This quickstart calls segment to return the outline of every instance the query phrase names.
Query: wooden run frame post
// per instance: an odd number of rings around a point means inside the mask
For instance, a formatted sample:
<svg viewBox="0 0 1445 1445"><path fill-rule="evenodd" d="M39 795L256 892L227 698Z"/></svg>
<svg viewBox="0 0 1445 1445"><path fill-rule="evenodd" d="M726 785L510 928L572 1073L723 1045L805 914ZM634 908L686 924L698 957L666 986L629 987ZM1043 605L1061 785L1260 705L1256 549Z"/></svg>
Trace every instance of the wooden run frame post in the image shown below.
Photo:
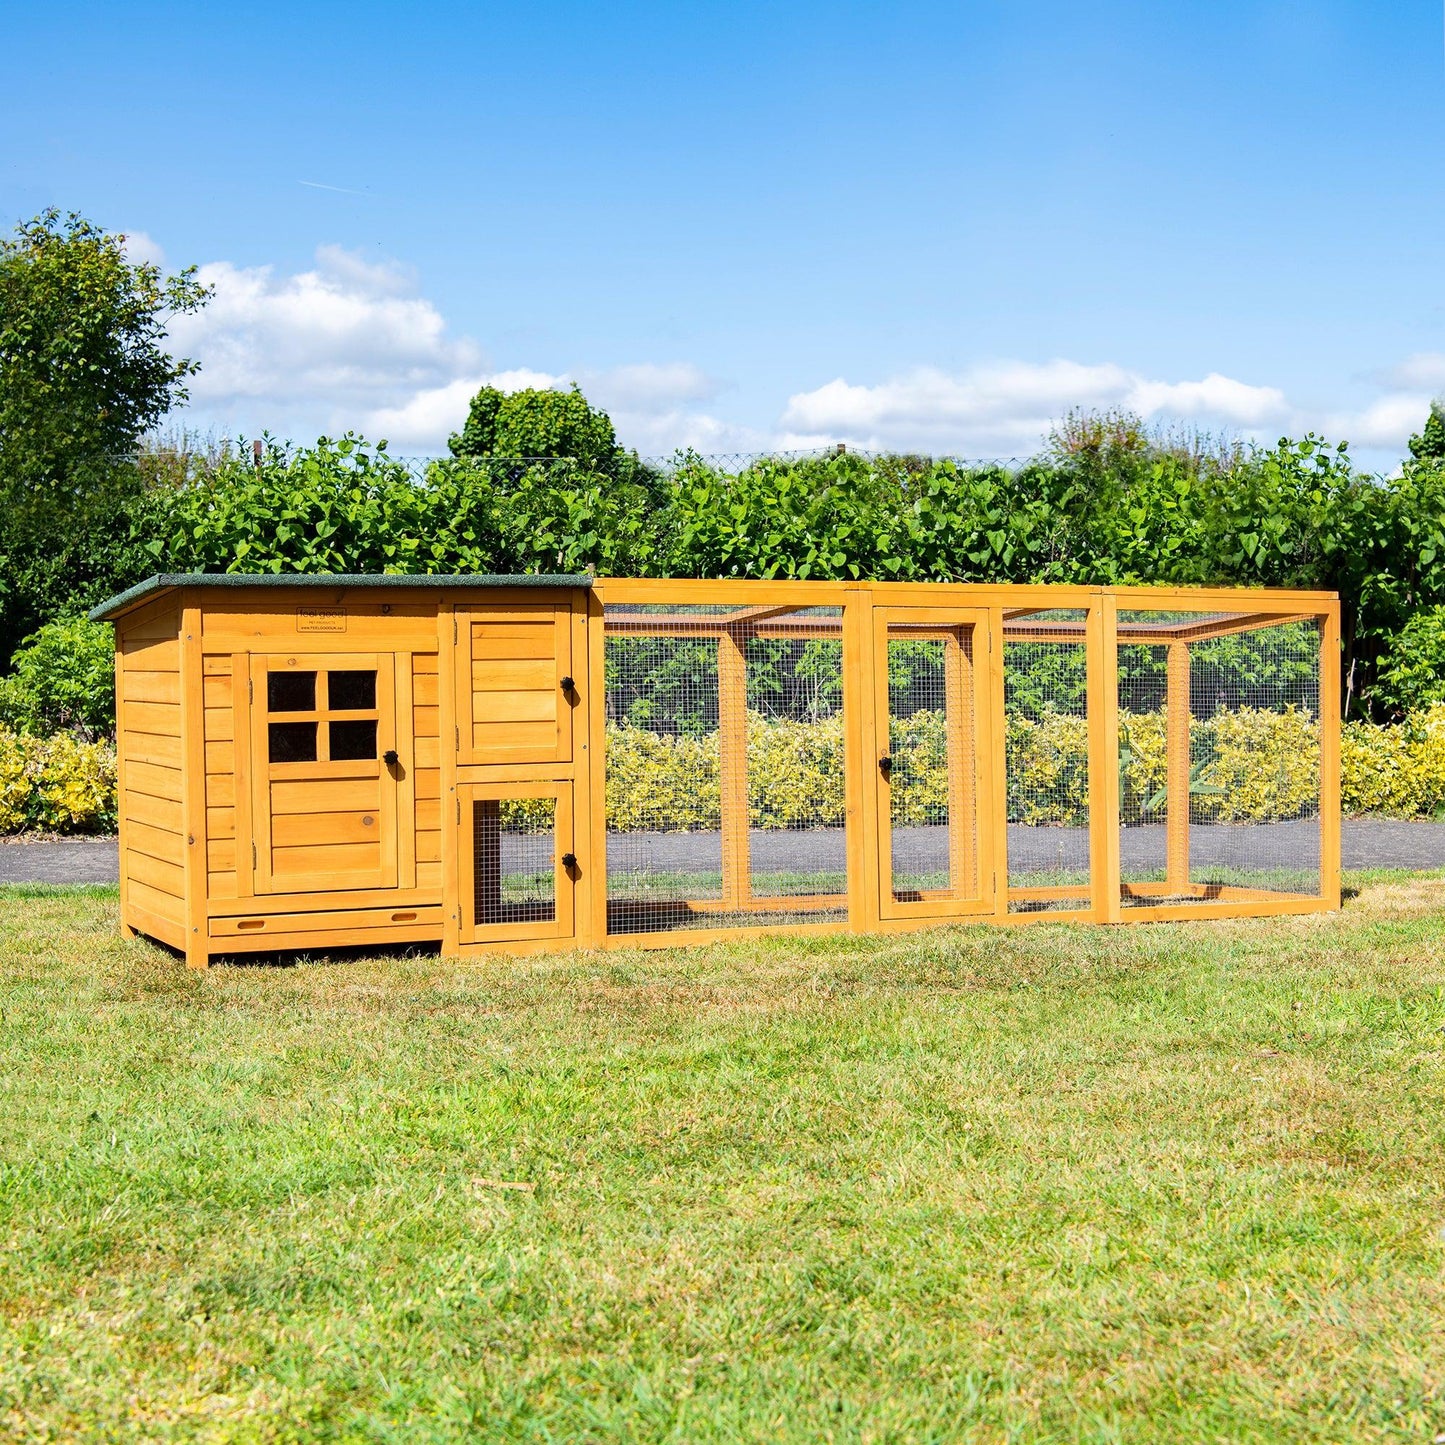
<svg viewBox="0 0 1445 1445"><path fill-rule="evenodd" d="M717 639L722 897L725 909L746 909L751 897L748 761L748 737L746 633L736 628L723 629Z"/></svg>
<svg viewBox="0 0 1445 1445"><path fill-rule="evenodd" d="M1087 613L1087 702L1089 749L1089 811L1091 911L1096 922L1109 923L1121 922L1121 902L1117 600L1113 594L1100 592Z"/></svg>
<svg viewBox="0 0 1445 1445"><path fill-rule="evenodd" d="M1341 657L1339 604L1335 602L1323 615L1320 630L1320 699L1321 893L1328 907L1337 908L1341 905Z"/></svg>
<svg viewBox="0 0 1445 1445"><path fill-rule="evenodd" d="M1187 641L1177 640L1168 644L1166 693L1166 881L1172 893L1182 892L1189 884L1190 775L1191 771L1190 748L1191 707L1190 650Z"/></svg>

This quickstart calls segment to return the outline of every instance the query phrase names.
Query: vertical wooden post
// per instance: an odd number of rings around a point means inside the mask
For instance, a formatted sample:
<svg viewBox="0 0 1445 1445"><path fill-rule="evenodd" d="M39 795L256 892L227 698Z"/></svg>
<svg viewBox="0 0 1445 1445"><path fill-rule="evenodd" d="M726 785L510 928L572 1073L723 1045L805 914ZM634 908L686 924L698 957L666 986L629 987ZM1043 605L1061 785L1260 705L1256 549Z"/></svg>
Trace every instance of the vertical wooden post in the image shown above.
<svg viewBox="0 0 1445 1445"><path fill-rule="evenodd" d="M558 888L571 888L574 901L574 936L578 947L591 948L599 942L594 911L593 874L600 869L592 850L592 809L591 772L593 757L591 746L592 678L587 591L572 594L570 619L572 665L579 686L560 702L570 711L571 749L574 765L571 833L562 840L562 851L575 851L579 860L578 868L558 875Z"/></svg>
<svg viewBox="0 0 1445 1445"><path fill-rule="evenodd" d="M987 617L987 684L985 693L988 715L984 735L992 740L986 762L990 776L991 813L986 822L990 841L984 853L990 863L987 885L992 891L994 917L1002 921L1009 916L1009 896L1007 734L1004 616L1002 607L990 607Z"/></svg>
<svg viewBox="0 0 1445 1445"><path fill-rule="evenodd" d="M1341 777L1340 773L1341 685L1340 621L1339 604L1336 600L1320 620L1319 728L1320 758L1321 895L1330 906L1339 908L1341 901Z"/></svg>
<svg viewBox="0 0 1445 1445"><path fill-rule="evenodd" d="M726 629L718 639L719 730L722 873L722 895L724 903L731 909L747 908L751 895L747 744L747 691L746 662L743 639Z"/></svg>
<svg viewBox="0 0 1445 1445"><path fill-rule="evenodd" d="M960 628L950 632L944 643L949 820L950 885L953 898L964 899L977 897L977 831L975 770L976 760L973 709L973 659L971 649L971 628Z"/></svg>
<svg viewBox="0 0 1445 1445"><path fill-rule="evenodd" d="M440 798L443 923L442 954L454 955L460 950L463 906L470 917L474 899L461 897L464 882L471 877L469 855L462 851L470 842L463 838L462 800L458 790L458 762L460 734L458 687L460 670L459 655L463 649L459 616L454 601L442 600L437 614ZM470 634L464 643L467 660L466 687L470 688ZM469 694L464 694L469 709Z"/></svg>
<svg viewBox="0 0 1445 1445"><path fill-rule="evenodd" d="M883 878L879 853L881 832L888 823L879 820L878 740L874 669L875 629L872 589L864 583L850 586L843 609L842 634L845 787L847 820L845 836L850 929L855 932L875 931L880 920L880 890L891 887L890 879ZM886 696L886 676L882 685Z"/></svg>
<svg viewBox="0 0 1445 1445"><path fill-rule="evenodd" d="M184 841L183 863L185 960L189 968L204 969L209 966L208 859L202 646L200 609L192 600L181 607L179 681L181 704L182 769L181 782Z"/></svg>
<svg viewBox="0 0 1445 1445"><path fill-rule="evenodd" d="M1191 700L1190 695L1190 652L1188 642L1174 641L1168 646L1166 705L1166 881L1172 895L1187 892L1189 884L1190 751Z"/></svg>
<svg viewBox="0 0 1445 1445"><path fill-rule="evenodd" d="M129 825L127 819L129 797L127 776L126 691L124 673L123 620L113 623L115 656L114 661L116 712L117 821L119 868L118 882L121 924L120 929L123 938L135 938L136 931L129 921L129 888L127 858ZM186 727L186 719L182 716L182 728Z"/></svg>
<svg viewBox="0 0 1445 1445"><path fill-rule="evenodd" d="M1121 893L1118 701L1117 602L1113 593L1103 592L1088 613L1087 682L1089 750L1089 810L1092 913L1097 922L1121 922L1122 918Z"/></svg>

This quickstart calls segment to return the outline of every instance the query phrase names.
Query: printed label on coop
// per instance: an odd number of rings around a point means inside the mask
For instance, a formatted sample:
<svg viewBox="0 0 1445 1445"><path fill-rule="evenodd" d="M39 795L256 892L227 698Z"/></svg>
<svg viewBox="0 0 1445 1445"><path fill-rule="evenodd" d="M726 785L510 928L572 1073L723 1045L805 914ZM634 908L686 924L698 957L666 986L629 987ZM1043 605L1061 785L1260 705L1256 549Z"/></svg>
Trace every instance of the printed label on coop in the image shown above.
<svg viewBox="0 0 1445 1445"><path fill-rule="evenodd" d="M302 632L345 632L347 612L341 609L297 608L297 631Z"/></svg>

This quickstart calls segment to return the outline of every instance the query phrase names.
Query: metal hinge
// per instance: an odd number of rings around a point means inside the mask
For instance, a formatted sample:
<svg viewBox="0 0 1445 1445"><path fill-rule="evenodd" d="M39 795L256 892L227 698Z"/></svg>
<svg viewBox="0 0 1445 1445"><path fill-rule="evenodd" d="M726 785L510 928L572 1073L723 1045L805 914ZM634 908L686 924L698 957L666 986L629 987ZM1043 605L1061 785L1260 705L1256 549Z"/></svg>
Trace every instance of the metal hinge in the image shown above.
<svg viewBox="0 0 1445 1445"><path fill-rule="evenodd" d="M253 869L258 865L257 847L253 840L251 847Z"/></svg>
<svg viewBox="0 0 1445 1445"><path fill-rule="evenodd" d="M455 646L459 639L458 622L455 612L453 615L453 640Z"/></svg>
<svg viewBox="0 0 1445 1445"><path fill-rule="evenodd" d="M254 680L248 677L247 681L248 693L248 703L254 703Z"/></svg>
<svg viewBox="0 0 1445 1445"><path fill-rule="evenodd" d="M459 754L460 748L460 731L459 724L455 724L455 749Z"/></svg>
<svg viewBox="0 0 1445 1445"><path fill-rule="evenodd" d="M461 812L460 799L459 796L456 800L456 821L459 826L461 822Z"/></svg>

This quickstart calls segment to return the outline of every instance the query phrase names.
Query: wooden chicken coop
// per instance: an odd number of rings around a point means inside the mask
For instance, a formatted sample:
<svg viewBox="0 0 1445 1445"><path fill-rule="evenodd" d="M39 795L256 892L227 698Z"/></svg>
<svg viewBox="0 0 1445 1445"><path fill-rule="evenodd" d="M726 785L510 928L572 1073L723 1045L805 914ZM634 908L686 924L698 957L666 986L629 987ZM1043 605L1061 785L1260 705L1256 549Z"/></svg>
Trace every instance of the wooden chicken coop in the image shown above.
<svg viewBox="0 0 1445 1445"><path fill-rule="evenodd" d="M1046 918L1109 922L1321 911L1339 906L1338 601L1334 594L1255 590L486 577L168 575L151 578L94 610L116 627L122 927L180 949L192 966L240 953L435 942L448 954L671 944L759 931L882 931L968 919L1008 924Z"/></svg>

